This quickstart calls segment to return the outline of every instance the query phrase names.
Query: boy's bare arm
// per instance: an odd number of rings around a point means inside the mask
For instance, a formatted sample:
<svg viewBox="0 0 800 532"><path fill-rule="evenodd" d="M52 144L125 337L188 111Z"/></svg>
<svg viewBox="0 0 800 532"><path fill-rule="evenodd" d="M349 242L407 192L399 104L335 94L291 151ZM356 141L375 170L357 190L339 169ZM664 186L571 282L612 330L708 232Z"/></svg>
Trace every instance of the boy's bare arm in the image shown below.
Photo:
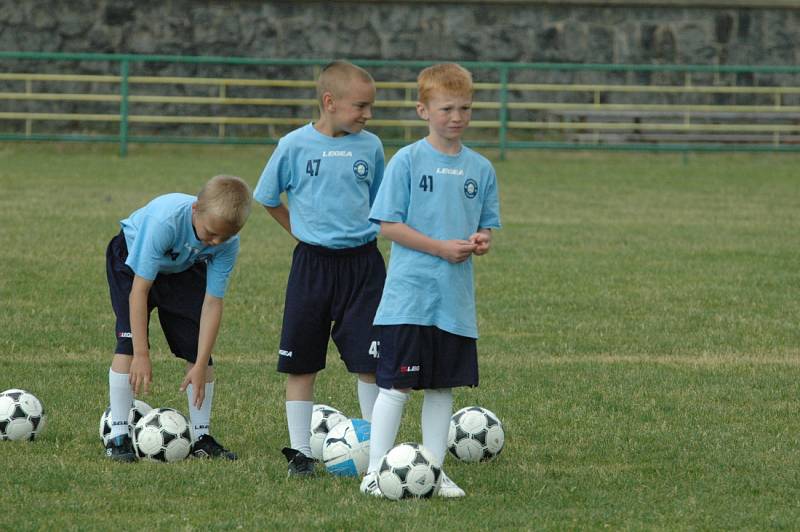
<svg viewBox="0 0 800 532"><path fill-rule="evenodd" d="M149 393L150 385L152 381L152 368L149 356L148 335L148 296L153 283L135 274L129 298L129 307L130 321L133 349L133 358L129 373L129 382L133 386L134 392L137 396L141 388L145 394Z"/></svg>
<svg viewBox="0 0 800 532"><path fill-rule="evenodd" d="M223 299L211 295L206 293L201 312L199 332L197 357L193 366L186 376L180 387L180 391L185 391L189 384L193 384L194 395L192 401L196 408L201 408L204 399L206 379L206 373L213 348L217 338L221 322L223 307Z"/></svg>
<svg viewBox="0 0 800 532"><path fill-rule="evenodd" d="M277 207L273 207L265 206L266 211L291 235L294 236L292 234L290 222L290 217L288 209L282 202Z"/></svg>
<svg viewBox="0 0 800 532"><path fill-rule="evenodd" d="M381 222L381 234L393 241L410 248L439 257L452 263L458 263L467 260L476 249L477 244L466 240L439 240L431 238L401 222Z"/></svg>

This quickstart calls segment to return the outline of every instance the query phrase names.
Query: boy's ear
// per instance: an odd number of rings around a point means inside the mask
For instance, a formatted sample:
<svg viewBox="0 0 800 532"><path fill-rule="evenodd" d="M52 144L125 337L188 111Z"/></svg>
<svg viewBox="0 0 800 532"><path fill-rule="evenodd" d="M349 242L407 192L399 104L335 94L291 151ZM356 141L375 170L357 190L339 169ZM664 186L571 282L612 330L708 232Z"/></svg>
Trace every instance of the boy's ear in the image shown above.
<svg viewBox="0 0 800 532"><path fill-rule="evenodd" d="M427 121L429 119L429 115L427 107L421 102L417 102L416 107L417 113L420 118Z"/></svg>
<svg viewBox="0 0 800 532"><path fill-rule="evenodd" d="M323 93L321 100L322 104L323 110L330 112L334 110L335 99L332 93L328 91Z"/></svg>

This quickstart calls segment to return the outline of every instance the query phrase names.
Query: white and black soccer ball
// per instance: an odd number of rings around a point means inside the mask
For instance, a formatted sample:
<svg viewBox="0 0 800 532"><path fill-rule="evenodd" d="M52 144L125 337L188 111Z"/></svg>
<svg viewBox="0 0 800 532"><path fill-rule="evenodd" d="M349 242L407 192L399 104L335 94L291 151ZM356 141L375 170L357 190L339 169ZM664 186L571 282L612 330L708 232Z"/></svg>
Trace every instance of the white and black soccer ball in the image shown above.
<svg viewBox="0 0 800 532"><path fill-rule="evenodd" d="M323 462L328 472L338 476L348 476L357 477L365 473L369 463L369 449L371 425L368 421L361 419L349 419L335 425L329 432L324 441L322 451Z"/></svg>
<svg viewBox="0 0 800 532"><path fill-rule="evenodd" d="M323 404L315 404L313 408L310 427L310 444L312 457L316 460L323 461L322 450L324 441L330 430L339 423L348 420L347 416L338 410L330 406Z"/></svg>
<svg viewBox="0 0 800 532"><path fill-rule="evenodd" d="M10 389L0 393L0 440L22 440L33 441L44 429L46 425L46 416L44 408L40 400L30 392L20 389Z"/></svg>
<svg viewBox="0 0 800 532"><path fill-rule="evenodd" d="M488 461L494 459L502 450L504 446L505 436L502 424L497 416L489 410L478 406L469 406L461 409L452 415L448 436L448 449L454 456L463 461L470 462Z"/></svg>
<svg viewBox="0 0 800 532"><path fill-rule="evenodd" d="M136 423L145 415L152 410L152 406L135 398L133 407L130 409L127 420L128 426L128 432L131 436ZM100 419L99 430L99 434L104 446L109 443L111 431L111 407L109 406L104 412Z"/></svg>
<svg viewBox="0 0 800 532"><path fill-rule="evenodd" d="M133 445L137 458L165 462L175 462L185 459L191 451L192 439L190 425L184 415L172 408L157 408L152 410L139 420L133 429Z"/></svg>
<svg viewBox="0 0 800 532"><path fill-rule="evenodd" d="M392 448L382 459L378 473L378 486L383 496L391 500L398 500L408 498L430 498L438 492L441 480L441 468L430 451L418 443L402 443Z"/></svg>

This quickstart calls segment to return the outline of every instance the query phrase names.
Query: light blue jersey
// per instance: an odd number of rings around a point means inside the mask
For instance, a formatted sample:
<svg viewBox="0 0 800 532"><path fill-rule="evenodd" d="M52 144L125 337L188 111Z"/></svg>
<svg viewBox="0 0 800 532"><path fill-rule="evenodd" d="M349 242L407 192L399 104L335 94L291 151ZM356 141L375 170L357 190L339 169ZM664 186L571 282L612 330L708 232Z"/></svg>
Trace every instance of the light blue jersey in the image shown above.
<svg viewBox="0 0 800 532"><path fill-rule="evenodd" d="M159 273L169 274L185 271L195 264L203 262L207 263L206 292L221 299L224 295L239 251L239 238L237 234L218 246L207 246L197 239L192 223L192 204L198 200L195 196L179 193L173 193L157 197L120 222L125 236L128 252L126 263L137 275L147 280L153 281Z"/></svg>
<svg viewBox="0 0 800 532"><path fill-rule="evenodd" d="M487 159L465 146L458 155L452 156L436 151L427 140L423 139L398 151L387 166L384 180L370 214L370 219L376 222L401 222L429 237L437 240L466 239L479 229L500 228L498 191L494 169ZM472 258L460 263L452 264L443 259L403 246L395 242L392 246L388 272L382 298L374 321L374 325L432 325L454 334L478 338L474 295Z"/></svg>
<svg viewBox="0 0 800 532"><path fill-rule="evenodd" d="M269 160L254 191L254 199L265 206L275 207L280 204L280 194L286 191L292 234L305 243L332 248L346 248L359 246L376 239L379 227L368 220L369 211L383 177L384 167L384 155L382 145L377 136L366 131L337 137L325 136L309 124L288 134L282 138Z"/></svg>

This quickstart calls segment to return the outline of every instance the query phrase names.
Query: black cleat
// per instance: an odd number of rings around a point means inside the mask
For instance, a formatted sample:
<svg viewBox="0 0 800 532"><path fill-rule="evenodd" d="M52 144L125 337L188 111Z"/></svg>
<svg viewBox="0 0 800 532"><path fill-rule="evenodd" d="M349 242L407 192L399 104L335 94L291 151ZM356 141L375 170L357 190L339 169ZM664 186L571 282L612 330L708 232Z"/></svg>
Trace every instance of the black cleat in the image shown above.
<svg viewBox="0 0 800 532"><path fill-rule="evenodd" d="M282 449L282 452L288 461L288 477L309 477L315 475L315 461L299 451L291 448L286 447Z"/></svg>
<svg viewBox="0 0 800 532"><path fill-rule="evenodd" d="M121 462L134 462L136 458L131 439L128 434L122 434L110 439L106 447L106 456L113 460Z"/></svg>
<svg viewBox="0 0 800 532"><path fill-rule="evenodd" d="M209 434L205 434L198 439L192 446L191 455L196 458L222 458L233 461L238 459L237 455L233 452L225 448L221 445Z"/></svg>

